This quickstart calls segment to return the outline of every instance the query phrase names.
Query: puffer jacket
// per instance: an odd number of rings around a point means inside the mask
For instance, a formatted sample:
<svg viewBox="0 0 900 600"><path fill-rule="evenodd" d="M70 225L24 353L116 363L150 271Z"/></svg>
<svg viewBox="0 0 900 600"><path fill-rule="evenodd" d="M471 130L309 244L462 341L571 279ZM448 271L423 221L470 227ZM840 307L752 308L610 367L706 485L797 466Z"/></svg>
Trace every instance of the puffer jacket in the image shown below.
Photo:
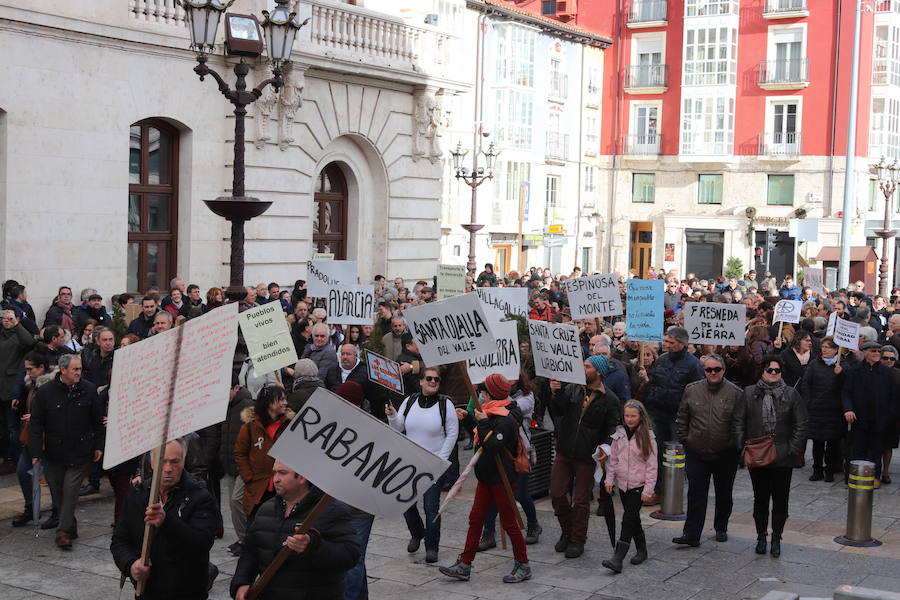
<svg viewBox="0 0 900 600"><path fill-rule="evenodd" d="M310 532L311 544L302 554L292 553L281 568L276 573L261 596L260 600L333 600L343 598L343 578L345 572L355 566L359 558L360 550L351 522L348 506L333 499L330 504L319 516ZM259 509L244 539L242 552L231 581L231 597L235 596L239 587L252 584L273 560L282 547L287 537L294 534L294 527L303 521L321 497L322 491L312 488L310 492L293 507L289 515L285 516L286 504L280 496L269 499Z"/></svg>
<svg viewBox="0 0 900 600"><path fill-rule="evenodd" d="M626 370L624 364L617 360L613 359L609 361L609 371L604 378L604 385L617 396L622 406L632 398L632 393L629 378Z"/></svg>
<svg viewBox="0 0 900 600"><path fill-rule="evenodd" d="M677 352L668 352L661 355L655 362L649 372L649 387L646 404L651 413L675 415L680 405L685 387L690 383L704 379L704 374L698 359L685 348Z"/></svg>
<svg viewBox="0 0 900 600"><path fill-rule="evenodd" d="M841 438L846 430L846 423L843 417L841 395L848 366L844 363L840 374L834 374L835 366L827 366L820 357L809 362L800 386L801 394L806 403L808 415L808 434L809 438L816 441L833 440Z"/></svg>
<svg viewBox="0 0 900 600"><path fill-rule="evenodd" d="M266 433L266 429L260 422L252 405L241 412L241 419L244 424L241 428L237 436L234 447L234 461L238 472L245 485L243 499L243 507L246 514L250 514L254 506L259 502L266 490L272 475L274 460L268 453L279 436L289 424L295 413L289 410L281 418L281 423L273 438Z"/></svg>
<svg viewBox="0 0 900 600"><path fill-rule="evenodd" d="M607 469L607 484L615 486L624 491L642 487L646 490L653 490L656 483L658 467L657 462L657 445L652 429L649 433L651 450L646 459L635 435L629 440L624 427L618 426L611 439L611 452Z"/></svg>
<svg viewBox="0 0 900 600"><path fill-rule="evenodd" d="M777 459L774 466L785 467L794 467L805 450L808 420L805 403L794 388L785 387L784 392L776 407L775 443ZM745 440L761 437L767 434L763 429L762 414L763 391L756 385L744 389L743 409L735 412L733 434L736 448L742 449Z"/></svg>
<svg viewBox="0 0 900 600"><path fill-rule="evenodd" d="M582 385L571 384L554 392L553 405L556 414L561 415L557 437L557 452L565 457L589 463L594 463L593 454L598 446L608 445L620 419L620 401L607 387L603 393L598 391L591 402L582 413L582 407L587 389Z"/></svg>
<svg viewBox="0 0 900 600"><path fill-rule="evenodd" d="M733 451L732 428L735 411L740 410L743 402L743 393L741 388L724 379L720 385L712 386L706 379L689 384L686 388L676 418L676 431L678 439L690 450L704 457L712 458L726 451Z"/></svg>

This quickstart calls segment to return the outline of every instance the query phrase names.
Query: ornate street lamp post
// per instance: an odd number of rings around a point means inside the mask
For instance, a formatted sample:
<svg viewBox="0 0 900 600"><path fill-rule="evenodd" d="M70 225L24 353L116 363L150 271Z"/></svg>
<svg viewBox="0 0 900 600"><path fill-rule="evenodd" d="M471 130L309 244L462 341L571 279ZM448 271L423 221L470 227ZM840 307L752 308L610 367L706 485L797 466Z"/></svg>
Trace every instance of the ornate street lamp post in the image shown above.
<svg viewBox="0 0 900 600"><path fill-rule="evenodd" d="M469 150L463 148L460 141L451 153L456 179L461 180L471 188L471 212L470 223L461 225L469 234L469 249L467 267L469 274L474 278L476 269L475 254L475 233L485 226L474 222L477 220L477 188L485 181L493 178L496 159L499 153L491 141L487 151L477 149L473 153L471 170L461 164ZM478 161L479 154L484 155L486 167L478 167ZM488 137L488 133L483 136Z"/></svg>
<svg viewBox="0 0 900 600"><path fill-rule="evenodd" d="M884 196L885 202L883 226L881 230L876 230L875 234L882 239L882 253L879 271L879 294L888 299L889 289L888 260L889 246L889 241L896 236L896 231L891 228L891 211L892 199L900 172L900 166L896 159L888 165L883 155L879 162L874 167L879 180L879 186Z"/></svg>
<svg viewBox="0 0 900 600"><path fill-rule="evenodd" d="M264 34L273 76L247 92L246 78L250 69L243 57L255 58L262 54L263 45L257 20L253 15L226 15L226 49L229 54L241 56L241 61L234 65L235 85L233 90L219 74L207 65L209 55L214 51L218 25L225 12L235 0L178 0L186 12L186 18L191 37L191 49L197 53L197 65L194 69L202 82L208 74L217 81L219 90L234 107L235 123L232 195L205 201L211 211L231 222L230 280L226 295L232 302L242 299L246 294L244 283L244 225L246 221L263 214L273 202L245 196L245 125L246 107L260 98L265 87L271 85L277 92L283 86L282 65L289 60L296 33L307 22L299 23L288 7L289 0L275 0L276 6L272 12L262 11L264 19L261 25Z"/></svg>

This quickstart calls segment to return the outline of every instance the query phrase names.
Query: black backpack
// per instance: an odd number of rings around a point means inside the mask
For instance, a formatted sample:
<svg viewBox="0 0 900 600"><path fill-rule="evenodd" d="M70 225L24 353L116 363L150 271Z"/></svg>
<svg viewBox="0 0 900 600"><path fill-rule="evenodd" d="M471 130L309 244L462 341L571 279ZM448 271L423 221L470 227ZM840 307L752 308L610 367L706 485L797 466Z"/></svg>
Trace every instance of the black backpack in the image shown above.
<svg viewBox="0 0 900 600"><path fill-rule="evenodd" d="M439 401L441 421L443 431L445 436L447 435L446 424L446 403L448 399L447 396L439 395ZM420 393L414 393L408 397L403 413L404 419L406 419L413 405L418 402L418 400L421 395Z"/></svg>

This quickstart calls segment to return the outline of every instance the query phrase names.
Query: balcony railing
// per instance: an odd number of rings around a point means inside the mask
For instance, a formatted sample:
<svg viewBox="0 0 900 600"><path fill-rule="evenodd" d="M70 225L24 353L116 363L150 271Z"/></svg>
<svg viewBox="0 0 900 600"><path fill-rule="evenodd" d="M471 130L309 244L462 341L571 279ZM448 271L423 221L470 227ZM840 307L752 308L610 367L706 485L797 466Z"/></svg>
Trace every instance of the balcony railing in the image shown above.
<svg viewBox="0 0 900 600"><path fill-rule="evenodd" d="M628 8L628 23L629 27L639 27L644 24L653 23L657 23L664 24L667 20L667 16L668 0L634 0Z"/></svg>
<svg viewBox="0 0 900 600"><path fill-rule="evenodd" d="M546 144L545 159L549 161L567 161L569 157L569 135L558 132L547 132L546 137Z"/></svg>
<svg viewBox="0 0 900 600"><path fill-rule="evenodd" d="M891 12L900 13L900 0L877 0L874 4L875 12Z"/></svg>
<svg viewBox="0 0 900 600"><path fill-rule="evenodd" d="M776 18L792 16L808 16L808 0L766 0L764 11L764 17L769 18Z"/></svg>
<svg viewBox="0 0 900 600"><path fill-rule="evenodd" d="M548 95L553 98L564 99L568 98L568 78L566 74L551 71L550 78L550 85Z"/></svg>
<svg viewBox="0 0 900 600"><path fill-rule="evenodd" d="M800 157L801 152L801 132L764 132L759 134L758 141L758 153L759 157L780 158Z"/></svg>
<svg viewBox="0 0 900 600"><path fill-rule="evenodd" d="M132 17L139 20L168 24L185 26L185 12L183 8L176 3L176 0L129 0L129 11Z"/></svg>
<svg viewBox="0 0 900 600"><path fill-rule="evenodd" d="M643 134L632 134L624 135L622 141L622 154L629 156L658 156L660 152L662 135L657 133L647 133Z"/></svg>
<svg viewBox="0 0 900 600"><path fill-rule="evenodd" d="M734 15L739 15L739 5L737 0L686 0L685 7L685 17L692 17L715 16Z"/></svg>
<svg viewBox="0 0 900 600"><path fill-rule="evenodd" d="M636 90L664 91L668 86L668 69L667 65L633 65L625 67L624 74L624 88L633 92Z"/></svg>
<svg viewBox="0 0 900 600"><path fill-rule="evenodd" d="M792 59L760 61L759 85L766 89L795 89L809 86L809 59Z"/></svg>

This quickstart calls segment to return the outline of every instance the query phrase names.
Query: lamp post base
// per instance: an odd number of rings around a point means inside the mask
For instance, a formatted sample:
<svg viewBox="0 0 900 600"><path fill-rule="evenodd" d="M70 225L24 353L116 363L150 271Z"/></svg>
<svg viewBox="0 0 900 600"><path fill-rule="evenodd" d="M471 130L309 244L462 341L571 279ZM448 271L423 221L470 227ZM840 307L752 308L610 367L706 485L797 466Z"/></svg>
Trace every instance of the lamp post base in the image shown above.
<svg viewBox="0 0 900 600"><path fill-rule="evenodd" d="M467 267L468 273L474 278L477 265L475 259L475 233L484 228L484 224L462 224L461 227L469 232L469 249Z"/></svg>

